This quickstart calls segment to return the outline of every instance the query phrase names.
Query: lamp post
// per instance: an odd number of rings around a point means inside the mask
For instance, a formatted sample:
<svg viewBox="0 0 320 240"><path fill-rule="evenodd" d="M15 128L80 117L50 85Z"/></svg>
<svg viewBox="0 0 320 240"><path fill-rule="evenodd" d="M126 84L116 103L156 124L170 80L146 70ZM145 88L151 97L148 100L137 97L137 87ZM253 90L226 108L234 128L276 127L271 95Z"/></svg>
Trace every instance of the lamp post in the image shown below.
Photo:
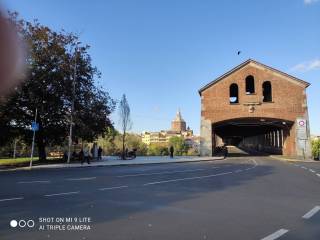
<svg viewBox="0 0 320 240"><path fill-rule="evenodd" d="M78 42L75 47L74 65L73 79L72 84L72 96L71 111L70 118L69 135L68 153L68 157L67 161L68 165L70 163L71 155L72 140L73 128L73 117L74 107L75 89L75 83L77 72L76 74L77 68L77 60L78 46L77 48Z"/></svg>

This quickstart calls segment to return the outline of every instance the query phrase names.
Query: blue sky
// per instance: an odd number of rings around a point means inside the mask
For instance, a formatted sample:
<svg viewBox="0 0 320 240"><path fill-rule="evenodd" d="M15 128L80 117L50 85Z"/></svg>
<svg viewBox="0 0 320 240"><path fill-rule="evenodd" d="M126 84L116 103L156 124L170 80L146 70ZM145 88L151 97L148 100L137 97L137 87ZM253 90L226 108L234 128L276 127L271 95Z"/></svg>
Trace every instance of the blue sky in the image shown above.
<svg viewBox="0 0 320 240"><path fill-rule="evenodd" d="M245 0L238 1L230 0L220 1L206 0L113 0L94 0L88 1L66 0L7 0L3 2L5 7L19 12L22 17L28 20L36 18L42 23L56 30L62 29L80 34L82 42L91 45L90 53L93 59L93 63L102 73L101 83L110 93L113 98L118 99L125 92L131 106L133 125L133 131L168 129L177 109L181 108L182 114L188 125L198 133L200 122L200 99L197 90L204 85L233 67L250 58L254 59L312 83L308 90L308 98L311 132L320 135L320 92L320 0L267 0L263 1ZM111 116L117 126L117 112ZM235 53L239 50L243 51L240 56Z"/></svg>

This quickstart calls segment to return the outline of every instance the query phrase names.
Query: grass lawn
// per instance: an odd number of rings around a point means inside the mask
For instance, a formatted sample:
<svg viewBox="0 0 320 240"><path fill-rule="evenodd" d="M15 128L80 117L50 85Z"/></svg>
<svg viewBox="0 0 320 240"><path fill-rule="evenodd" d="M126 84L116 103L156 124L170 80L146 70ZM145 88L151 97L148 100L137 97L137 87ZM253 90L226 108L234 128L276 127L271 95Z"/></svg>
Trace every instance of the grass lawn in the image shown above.
<svg viewBox="0 0 320 240"><path fill-rule="evenodd" d="M22 157L20 158L15 158L17 159L9 158L0 158L0 166L3 165L14 165L19 164L26 163L30 162L31 158L29 157ZM38 157L34 157L33 160L33 162L37 162L39 160Z"/></svg>

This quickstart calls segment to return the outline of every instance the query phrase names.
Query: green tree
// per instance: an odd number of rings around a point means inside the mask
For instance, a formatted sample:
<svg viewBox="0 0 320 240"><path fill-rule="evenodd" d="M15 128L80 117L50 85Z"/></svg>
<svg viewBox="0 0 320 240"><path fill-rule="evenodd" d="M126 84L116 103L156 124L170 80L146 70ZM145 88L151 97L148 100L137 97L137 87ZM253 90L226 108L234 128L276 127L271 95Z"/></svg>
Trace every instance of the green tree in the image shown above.
<svg viewBox="0 0 320 240"><path fill-rule="evenodd" d="M184 139L182 137L174 136L169 139L169 145L174 147L174 154L177 155L186 155L188 151L188 147L185 143Z"/></svg>
<svg viewBox="0 0 320 240"><path fill-rule="evenodd" d="M317 138L317 139L312 140L312 154L314 158L318 158L320 155L320 139Z"/></svg>
<svg viewBox="0 0 320 240"><path fill-rule="evenodd" d="M1 137L9 139L18 135L23 136L29 143L32 133L29 128L35 116L35 110L38 110L37 122L39 123L39 130L36 134L36 141L40 160L45 160L46 156L45 147L50 144L59 144L67 138L70 121L71 107L74 99L74 111L73 115L74 123L74 139L81 138L85 141L91 141L103 133L107 127L112 125L109 117L115 106L115 102L110 97L108 93L95 85L95 80L100 77L100 73L96 68L92 66L90 55L88 53L89 46L79 43L79 39L76 35L62 31L58 32L40 24L36 21L30 22L18 19L18 15L15 13L10 15L12 20L16 25L21 35L24 39L29 50L26 59L26 65L27 69L25 82L9 97L5 103L0 106L0 125ZM75 94L73 94L73 79L75 82ZM76 53L74 52L76 46L78 46ZM6 140L0 139L0 143ZM75 75L75 79L71 78Z"/></svg>
<svg viewBox="0 0 320 240"><path fill-rule="evenodd" d="M148 155L155 156L165 156L169 155L168 146L167 144L159 143L153 143L149 145L148 150Z"/></svg>

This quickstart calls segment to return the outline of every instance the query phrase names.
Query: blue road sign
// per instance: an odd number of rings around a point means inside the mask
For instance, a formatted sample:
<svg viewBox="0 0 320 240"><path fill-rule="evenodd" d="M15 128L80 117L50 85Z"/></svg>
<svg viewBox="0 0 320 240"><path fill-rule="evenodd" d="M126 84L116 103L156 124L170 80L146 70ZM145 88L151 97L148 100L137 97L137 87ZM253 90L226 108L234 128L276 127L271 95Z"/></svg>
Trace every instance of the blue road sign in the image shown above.
<svg viewBox="0 0 320 240"><path fill-rule="evenodd" d="M38 131L39 129L39 124L33 121L31 125L32 130L34 131Z"/></svg>

